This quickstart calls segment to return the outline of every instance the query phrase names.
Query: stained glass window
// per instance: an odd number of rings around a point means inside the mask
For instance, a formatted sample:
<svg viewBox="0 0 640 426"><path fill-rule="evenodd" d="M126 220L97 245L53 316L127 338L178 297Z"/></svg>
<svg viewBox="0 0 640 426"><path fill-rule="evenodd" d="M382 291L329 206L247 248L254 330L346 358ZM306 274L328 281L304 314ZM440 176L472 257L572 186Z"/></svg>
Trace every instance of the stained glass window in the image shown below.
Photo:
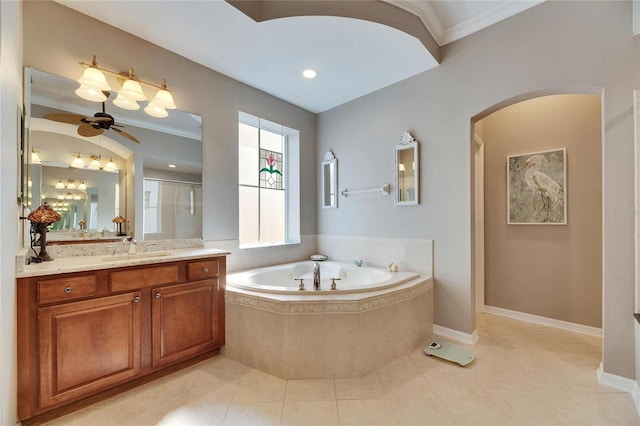
<svg viewBox="0 0 640 426"><path fill-rule="evenodd" d="M287 156L288 138L283 126L242 113L239 128L239 234L240 246L254 246L275 245L287 243L289 239L287 218L288 214L287 177L288 160Z"/></svg>

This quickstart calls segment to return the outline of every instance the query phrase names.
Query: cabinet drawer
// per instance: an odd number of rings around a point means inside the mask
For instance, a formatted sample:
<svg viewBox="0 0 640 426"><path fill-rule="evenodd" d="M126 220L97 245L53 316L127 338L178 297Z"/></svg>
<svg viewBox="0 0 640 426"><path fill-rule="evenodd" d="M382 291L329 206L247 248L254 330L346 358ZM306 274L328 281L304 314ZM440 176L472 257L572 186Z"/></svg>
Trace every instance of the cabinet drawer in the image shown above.
<svg viewBox="0 0 640 426"><path fill-rule="evenodd" d="M219 272L217 259L211 259L207 260L190 262L187 265L187 280L192 281L210 278L217 276Z"/></svg>
<svg viewBox="0 0 640 426"><path fill-rule="evenodd" d="M110 291L115 292L133 290L151 286L177 283L179 278L178 269L178 265L172 263L172 265L148 267L149 268L140 268L124 270L109 273L109 281Z"/></svg>
<svg viewBox="0 0 640 426"><path fill-rule="evenodd" d="M38 304L46 304L56 302L68 301L96 295L97 291L97 279L96 275L85 275L74 277L37 281L37 292Z"/></svg>

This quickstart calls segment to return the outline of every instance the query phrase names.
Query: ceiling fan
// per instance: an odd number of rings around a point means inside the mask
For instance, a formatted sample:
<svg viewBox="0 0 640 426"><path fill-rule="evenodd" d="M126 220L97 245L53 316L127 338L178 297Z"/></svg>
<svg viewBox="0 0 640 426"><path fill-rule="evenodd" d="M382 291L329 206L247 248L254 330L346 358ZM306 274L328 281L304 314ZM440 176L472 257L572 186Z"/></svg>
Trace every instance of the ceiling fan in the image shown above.
<svg viewBox="0 0 640 426"><path fill-rule="evenodd" d="M79 125L77 132L80 136L90 137L99 135L110 129L116 132L126 138L139 144L139 140L130 134L118 128L124 125L115 122L114 117L105 112L105 102L102 102L102 112L95 113L93 117L88 117L83 115L71 113L52 113L44 114L44 118L54 121L77 125ZM107 91L102 91L108 98L111 93Z"/></svg>

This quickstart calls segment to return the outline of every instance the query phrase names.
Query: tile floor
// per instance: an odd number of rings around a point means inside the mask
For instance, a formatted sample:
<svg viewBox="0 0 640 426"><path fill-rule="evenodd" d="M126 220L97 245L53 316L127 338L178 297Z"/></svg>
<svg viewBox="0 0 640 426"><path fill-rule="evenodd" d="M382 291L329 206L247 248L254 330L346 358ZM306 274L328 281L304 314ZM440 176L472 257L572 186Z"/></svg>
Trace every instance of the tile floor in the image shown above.
<svg viewBox="0 0 640 426"><path fill-rule="evenodd" d="M48 425L181 425L483 425L640 425L640 421L630 395L598 384L595 373L601 359L601 339L491 315L483 314L478 317L479 342L472 347L478 357L475 362L463 368L423 354L420 348L364 377L354 379L282 380L221 356L216 357L159 380L53 421Z"/></svg>

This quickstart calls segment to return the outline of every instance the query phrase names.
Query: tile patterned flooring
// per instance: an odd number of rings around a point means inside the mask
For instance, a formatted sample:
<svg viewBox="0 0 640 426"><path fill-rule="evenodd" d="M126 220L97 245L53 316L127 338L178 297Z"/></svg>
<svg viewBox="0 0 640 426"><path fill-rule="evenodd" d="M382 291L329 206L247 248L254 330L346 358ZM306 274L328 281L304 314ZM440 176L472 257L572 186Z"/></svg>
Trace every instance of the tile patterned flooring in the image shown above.
<svg viewBox="0 0 640 426"><path fill-rule="evenodd" d="M464 368L423 354L420 348L364 377L352 379L282 380L223 357L218 356L161 379L50 422L48 425L164 425L457 425L640 425L640 420L630 395L597 383L596 372L601 359L601 339L487 314L478 315L479 342L470 348L476 352L476 361Z"/></svg>

